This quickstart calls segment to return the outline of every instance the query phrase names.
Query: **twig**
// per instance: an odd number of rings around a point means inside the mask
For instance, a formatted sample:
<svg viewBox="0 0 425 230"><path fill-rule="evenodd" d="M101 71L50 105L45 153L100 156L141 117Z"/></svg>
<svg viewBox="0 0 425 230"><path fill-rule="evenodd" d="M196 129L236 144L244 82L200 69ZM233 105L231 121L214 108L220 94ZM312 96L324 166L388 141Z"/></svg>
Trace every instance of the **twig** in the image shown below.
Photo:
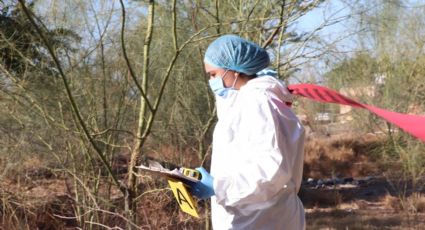
<svg viewBox="0 0 425 230"><path fill-rule="evenodd" d="M116 229L123 230L123 228L117 227L118 226L110 227L109 227L103 224L95 222L89 221L85 221L85 223L91 224L106 228L107 229L111 230Z"/></svg>
<svg viewBox="0 0 425 230"><path fill-rule="evenodd" d="M269 37L263 44L262 47L265 48L272 43L272 42L274 38L278 33L280 29L284 30L283 28L287 27L286 26L286 22L285 25L280 26L275 29ZM281 3L280 17L278 25L282 24L283 20L283 16L284 16L286 0L283 0L282 5Z"/></svg>
<svg viewBox="0 0 425 230"><path fill-rule="evenodd" d="M103 165L107 170L113 181L116 186L119 187L122 192L125 192L125 188L120 184L118 180L113 173L111 167L108 163L100 148L96 144L93 138L90 136L89 131L79 111L79 109L74 99L67 79L60 62L55 53L47 38L40 28L34 20L34 18L28 9L25 4L25 0L18 0L25 14L32 24L46 46L50 55L51 55L62 79L69 101L80 126L81 126L86 137L89 141L91 145L95 150Z"/></svg>
<svg viewBox="0 0 425 230"><path fill-rule="evenodd" d="M126 14L125 7L123 1L124 0L120 0L121 7L122 11L122 17L121 36L121 45L123 53L124 58L129 71L130 75L139 91L146 103L149 109L152 111L153 109L146 95L145 91L139 83L137 79L136 75L132 67L127 54L126 49L124 38ZM148 66L144 66L145 69Z"/></svg>

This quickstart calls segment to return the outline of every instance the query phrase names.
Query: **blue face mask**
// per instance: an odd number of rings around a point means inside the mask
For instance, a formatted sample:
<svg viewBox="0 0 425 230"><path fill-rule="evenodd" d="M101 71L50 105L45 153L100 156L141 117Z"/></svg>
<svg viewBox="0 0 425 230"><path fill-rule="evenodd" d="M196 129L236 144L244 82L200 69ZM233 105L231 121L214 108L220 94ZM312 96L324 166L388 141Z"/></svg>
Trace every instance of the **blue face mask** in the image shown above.
<svg viewBox="0 0 425 230"><path fill-rule="evenodd" d="M234 90L234 86L236 82L236 78L232 88L226 88L224 85L223 80L226 76L226 74L228 70L226 70L223 75L224 76L217 76L212 79L209 80L209 83L210 87L214 93L215 94L223 98L227 97L227 95L230 90Z"/></svg>

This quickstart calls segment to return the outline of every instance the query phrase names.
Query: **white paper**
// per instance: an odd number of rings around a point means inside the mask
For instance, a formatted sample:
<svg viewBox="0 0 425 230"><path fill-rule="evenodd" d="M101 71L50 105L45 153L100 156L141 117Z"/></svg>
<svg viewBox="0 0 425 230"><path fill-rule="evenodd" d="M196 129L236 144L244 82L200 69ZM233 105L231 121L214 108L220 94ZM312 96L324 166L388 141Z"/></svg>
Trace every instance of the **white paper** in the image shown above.
<svg viewBox="0 0 425 230"><path fill-rule="evenodd" d="M179 180L183 182L191 181L192 182L197 182L199 181L195 178L186 176L179 171L180 170L176 168L172 170L163 167L159 162L153 161L148 160L148 162L149 166L142 165L138 166L135 167L137 168L154 173L154 174L158 174L162 176L173 178Z"/></svg>

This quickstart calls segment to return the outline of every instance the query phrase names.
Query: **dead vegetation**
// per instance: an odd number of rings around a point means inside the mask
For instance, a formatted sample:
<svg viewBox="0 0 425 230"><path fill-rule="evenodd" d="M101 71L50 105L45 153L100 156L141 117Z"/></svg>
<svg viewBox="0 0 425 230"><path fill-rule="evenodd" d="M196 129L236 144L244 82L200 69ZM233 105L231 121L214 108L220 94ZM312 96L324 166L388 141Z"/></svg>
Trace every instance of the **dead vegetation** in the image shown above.
<svg viewBox="0 0 425 230"><path fill-rule="evenodd" d="M305 154L304 177L313 177L311 178L324 177L346 176L357 177L379 174L380 170L376 154L374 157L373 151L377 146L386 144L384 138L373 134L369 134L360 136L353 134L345 134L341 135L325 136L320 138L308 139L305 148Z"/></svg>
<svg viewBox="0 0 425 230"><path fill-rule="evenodd" d="M358 136L350 135L311 139L306 142L305 178L351 177L364 177L373 175L374 179L360 186L348 185L329 186L318 188L303 186L299 194L306 208L307 229L415 229L423 225L425 218L425 191L420 186L424 181L416 181L416 185L410 181L403 181L395 169L382 170L385 165L377 155L371 154L376 146L384 145L385 139L371 135ZM81 201L77 203L72 182L66 172L39 167L42 162L28 160L21 168L22 172L8 175L0 180L0 197L1 229L71 229L82 225L88 228L103 229L94 219L88 218L90 213L96 213L97 220L101 220L102 226L116 226L117 230L128 224L129 220L125 218L123 211L123 198L118 191L110 190L112 200L109 206L96 207L82 207ZM138 178L138 190L143 192L137 197L138 219L137 227L143 229L199 229L209 225L207 202L198 202L201 218L195 219L180 211L166 183L163 179L146 175ZM161 156L160 160L164 162L179 162L178 158L172 153L177 151L170 147L164 147L159 154L153 151L149 157ZM127 164L128 157L121 155L116 157L114 168L117 172ZM101 192L106 192L107 185L100 185ZM78 208L85 208L86 212L78 214ZM125 175L125 169L121 174L123 179ZM192 161L197 161L195 155Z"/></svg>
<svg viewBox="0 0 425 230"><path fill-rule="evenodd" d="M13 180L2 181L0 186L0 213L1 220L0 229L74 229L82 225L78 221L84 220L84 229L94 228L95 229L104 229L100 226L115 226L120 229L130 221L124 217L123 211L123 197L119 196L119 192L115 190L116 195L112 195L114 198L109 208L104 208L84 207L88 211L80 216L77 215L77 210L81 205L75 199L75 195L69 187L66 177L61 176L57 178L36 178L18 183ZM153 178L147 177L142 179L138 189L146 192L142 193L137 199L139 214L137 218L139 221L135 227L143 229L170 229L172 225L178 229L196 229L204 225L204 219L195 219L179 211L178 205L175 201L171 191L167 188L167 184L159 178ZM89 212L97 213L99 219L102 220L102 224L84 217L88 216ZM198 202L200 213L204 213L206 205L205 202Z"/></svg>
<svg viewBox="0 0 425 230"><path fill-rule="evenodd" d="M390 195L386 195L383 199L384 205L386 209L392 210L396 212L400 212L421 213L425 213L425 195L422 193L415 192L407 197L403 197L401 196L399 197Z"/></svg>
<svg viewBox="0 0 425 230"><path fill-rule="evenodd" d="M305 169L304 178L336 178L351 177L355 178L374 177L363 184L356 186L335 185L320 188L302 187L300 195L306 208L307 218L307 229L421 229L425 222L424 199L425 190L423 186L425 177L412 177L403 170L405 164L394 155L392 162L385 159L379 151L388 149L388 140L384 137L371 134L360 135L351 135L327 136L320 138L310 139L306 144Z"/></svg>

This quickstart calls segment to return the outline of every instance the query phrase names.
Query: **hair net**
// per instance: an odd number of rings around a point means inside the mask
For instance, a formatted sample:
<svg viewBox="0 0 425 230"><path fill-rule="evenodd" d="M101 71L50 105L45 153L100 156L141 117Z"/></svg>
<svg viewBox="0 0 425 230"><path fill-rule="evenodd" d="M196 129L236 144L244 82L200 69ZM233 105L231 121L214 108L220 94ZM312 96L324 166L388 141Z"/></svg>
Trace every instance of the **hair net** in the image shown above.
<svg viewBox="0 0 425 230"><path fill-rule="evenodd" d="M254 43L235 35L224 35L215 40L210 44L205 53L204 62L217 67L243 73L249 75L253 75L267 67L270 63L269 55L267 53L265 49Z"/></svg>

